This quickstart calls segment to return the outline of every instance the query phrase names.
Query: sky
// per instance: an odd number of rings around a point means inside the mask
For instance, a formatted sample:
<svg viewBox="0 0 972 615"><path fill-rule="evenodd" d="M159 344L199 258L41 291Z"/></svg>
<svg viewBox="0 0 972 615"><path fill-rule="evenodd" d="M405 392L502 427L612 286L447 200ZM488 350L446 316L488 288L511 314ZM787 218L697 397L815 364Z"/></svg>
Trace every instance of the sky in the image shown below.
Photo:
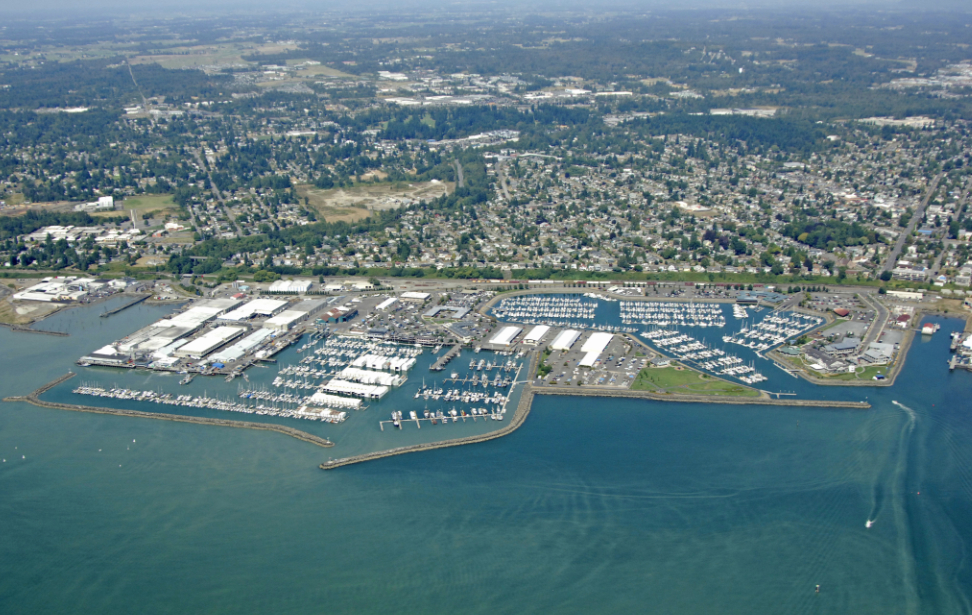
<svg viewBox="0 0 972 615"><path fill-rule="evenodd" d="M25 2L2 0L0 4L0 15L42 20L46 19L124 17L170 17L174 14L215 14L312 12L363 12L386 9L396 12L409 9L459 11L496 9L523 12L544 12L557 9L590 11L627 9L646 10L715 8L728 9L764 9L785 10L789 8L810 9L873 8L879 10L904 10L908 11L953 10L972 13L972 3L968 0L464 0L357 0L353 2L341 0L32 0Z"/></svg>

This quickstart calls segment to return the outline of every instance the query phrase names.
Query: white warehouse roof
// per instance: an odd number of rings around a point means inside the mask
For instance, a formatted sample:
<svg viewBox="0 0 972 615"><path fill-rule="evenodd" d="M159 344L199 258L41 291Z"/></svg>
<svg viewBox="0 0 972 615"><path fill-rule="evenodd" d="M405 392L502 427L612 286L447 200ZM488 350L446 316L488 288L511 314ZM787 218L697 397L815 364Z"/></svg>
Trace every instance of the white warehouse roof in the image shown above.
<svg viewBox="0 0 972 615"><path fill-rule="evenodd" d="M595 352L599 354L606 348L613 338L614 333L602 332L594 332L586 342L582 346L581 351L585 353L590 353Z"/></svg>
<svg viewBox="0 0 972 615"><path fill-rule="evenodd" d="M274 332L267 329L259 329L231 346L216 353L211 356L211 360L224 362L235 361L249 352L271 336Z"/></svg>
<svg viewBox="0 0 972 615"><path fill-rule="evenodd" d="M524 341L530 343L537 343L550 331L550 327L546 325L537 325L531 329L529 333L525 336Z"/></svg>
<svg viewBox="0 0 972 615"><path fill-rule="evenodd" d="M396 298L392 297L383 301L375 307L378 310L385 310L392 306L397 300Z"/></svg>
<svg viewBox="0 0 972 615"><path fill-rule="evenodd" d="M230 321L238 321L248 319L256 315L267 316L272 316L287 305L287 301L271 299L255 299L242 306L221 316L219 320Z"/></svg>
<svg viewBox="0 0 972 615"><path fill-rule="evenodd" d="M580 332L575 330L568 329L561 332L550 345L550 349L565 351L570 349L580 336Z"/></svg>
<svg viewBox="0 0 972 615"><path fill-rule="evenodd" d="M312 287L312 282L305 280L279 280L272 283L268 290L272 292L305 293Z"/></svg>
<svg viewBox="0 0 972 615"><path fill-rule="evenodd" d="M242 327L237 327L225 326L212 329L185 345L175 351L174 355L192 358L201 358L216 348L242 334L246 329Z"/></svg>
<svg viewBox="0 0 972 615"><path fill-rule="evenodd" d="M522 330L522 328L513 326L506 326L497 333L490 341L491 344L504 345L510 345L512 342Z"/></svg>

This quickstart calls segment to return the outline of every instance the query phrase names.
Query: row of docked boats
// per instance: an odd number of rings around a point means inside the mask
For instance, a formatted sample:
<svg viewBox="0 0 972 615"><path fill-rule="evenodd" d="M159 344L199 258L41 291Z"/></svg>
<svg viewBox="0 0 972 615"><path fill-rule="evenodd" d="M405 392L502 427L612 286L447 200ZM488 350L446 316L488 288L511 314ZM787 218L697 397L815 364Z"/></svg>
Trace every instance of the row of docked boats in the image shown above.
<svg viewBox="0 0 972 615"><path fill-rule="evenodd" d="M706 344L688 335L673 329L654 329L641 334L655 346L675 356L682 361L693 363L697 367L715 374L736 378L748 384L754 384L768 379L757 371L753 365L744 365L744 360L720 349L710 347Z"/></svg>
<svg viewBox="0 0 972 615"><path fill-rule="evenodd" d="M206 396L174 395L170 393L147 390L138 390L115 387L109 388L86 385L81 385L73 390L74 394L138 402L144 402L199 409L205 409L241 413L285 417L336 423L344 422L348 413L324 408L315 408L304 406L293 408L279 407L275 404L250 404Z"/></svg>
<svg viewBox="0 0 972 615"><path fill-rule="evenodd" d="M723 342L737 344L753 349L758 352L767 350L783 343L788 339L796 337L818 326L823 322L822 318L797 312L784 313L778 312L771 312L758 323L745 325L732 335L724 336Z"/></svg>
<svg viewBox="0 0 972 615"><path fill-rule="evenodd" d="M710 327L723 327L726 323L721 304L702 302L669 302L647 301L621 301L619 305L621 319L624 324L664 326Z"/></svg>
<svg viewBox="0 0 972 615"><path fill-rule="evenodd" d="M391 423L401 430L403 421L413 421L417 423L422 420L426 420L434 424L448 424L450 420L454 423L461 420L465 422L467 418L471 418L475 421L479 418L502 421L506 411L505 406L497 406L492 409L474 407L474 408L458 410L454 407L447 411L440 410L432 411L426 409L421 417L416 411L409 411L409 418L405 419L402 411L391 411Z"/></svg>
<svg viewBox="0 0 972 615"><path fill-rule="evenodd" d="M546 319L561 321L594 320L598 304L598 301L586 301L578 297L569 296L529 295L516 297L504 298L493 309L493 315L501 319L510 319L520 321L525 318L536 319Z"/></svg>

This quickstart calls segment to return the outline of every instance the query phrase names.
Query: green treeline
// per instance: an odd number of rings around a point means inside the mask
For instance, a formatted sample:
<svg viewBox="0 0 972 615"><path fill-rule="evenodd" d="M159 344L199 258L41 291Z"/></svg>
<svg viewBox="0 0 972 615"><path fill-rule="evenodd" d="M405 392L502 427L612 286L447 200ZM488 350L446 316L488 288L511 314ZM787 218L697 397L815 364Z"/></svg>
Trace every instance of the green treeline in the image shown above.
<svg viewBox="0 0 972 615"><path fill-rule="evenodd" d="M815 248L826 250L831 250L837 247L872 244L878 241L877 234L856 222L850 224L837 220L818 220L803 218L785 225L780 231L783 235Z"/></svg>
<svg viewBox="0 0 972 615"><path fill-rule="evenodd" d="M525 112L512 108L501 108L482 106L461 107L455 108L441 107L425 110L425 116L416 115L409 108L398 110L388 122L380 134L380 138L391 140L414 139L453 139L498 129L517 129L524 126L545 125L574 125L587 123L591 115L590 110L547 105L542 105Z"/></svg>
<svg viewBox="0 0 972 615"><path fill-rule="evenodd" d="M777 148L789 152L799 151L804 152L812 151L825 139L826 133L818 126L807 120L794 120L786 118L763 119L746 116L692 115L684 113L677 113L656 116L645 120L643 125L649 134L654 136L673 135L691 135L705 138L713 142L734 144L740 142L746 143L747 147Z"/></svg>

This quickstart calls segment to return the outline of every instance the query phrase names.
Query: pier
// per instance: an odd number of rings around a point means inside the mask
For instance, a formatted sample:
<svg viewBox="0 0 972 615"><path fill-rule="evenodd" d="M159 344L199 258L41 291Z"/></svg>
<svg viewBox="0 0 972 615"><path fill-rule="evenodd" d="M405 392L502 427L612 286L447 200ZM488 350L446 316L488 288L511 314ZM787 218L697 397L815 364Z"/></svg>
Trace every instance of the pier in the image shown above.
<svg viewBox="0 0 972 615"><path fill-rule="evenodd" d="M144 295L136 298L132 301L123 305L113 309L105 312L99 316L103 318L107 318L111 316L143 302L152 296L149 293Z"/></svg>
<svg viewBox="0 0 972 615"><path fill-rule="evenodd" d="M262 423L149 412L130 410L50 402L39 399L41 395L76 375L72 372L68 373L25 396L4 397L3 402L22 402L46 408L111 415L200 424L205 425L271 431L322 447L332 447L333 443L329 440L289 427L272 423Z"/></svg>
<svg viewBox="0 0 972 615"><path fill-rule="evenodd" d="M438 358L430 367L430 371L443 371L449 362L460 354L462 346L457 344L450 349L446 354Z"/></svg>

